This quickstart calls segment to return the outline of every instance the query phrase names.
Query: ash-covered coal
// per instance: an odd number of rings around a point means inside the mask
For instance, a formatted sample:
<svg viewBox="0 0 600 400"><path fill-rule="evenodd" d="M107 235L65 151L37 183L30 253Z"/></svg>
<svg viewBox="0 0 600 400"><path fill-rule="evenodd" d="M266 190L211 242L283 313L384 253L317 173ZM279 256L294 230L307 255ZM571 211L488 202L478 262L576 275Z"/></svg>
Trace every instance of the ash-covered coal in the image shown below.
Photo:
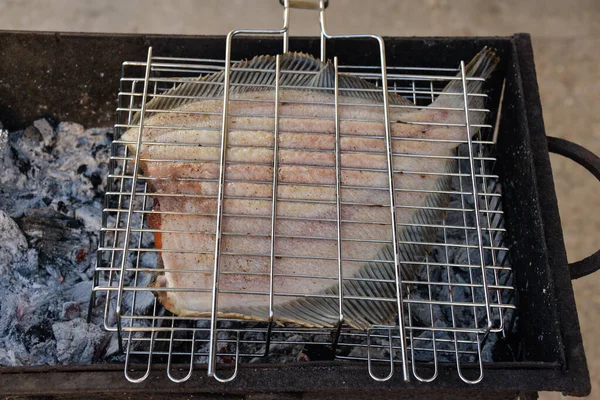
<svg viewBox="0 0 600 400"><path fill-rule="evenodd" d="M487 196L479 195L477 199L480 212L479 223L482 229L483 263L486 267L484 278L480 266L482 262L478 246L479 240L476 227L476 213L459 211L464 209L471 210L475 209L475 199L471 194L460 196L460 192L473 193L470 171L468 145L460 145L456 154L462 158L458 170L463 176L453 178L449 209L444 222L446 229L440 229L435 242L453 244L449 246L440 245L432 247L427 257L428 261L442 266L419 271L422 280L442 283L434 286L416 285L410 294L413 299L446 301L458 303L471 303L484 304L486 293L482 286L483 282L502 287L513 285L513 275L510 268L500 269L487 266L510 267L508 251L496 249L506 246L504 235L500 228L504 227L500 198L500 188L497 179L481 177L493 175L493 164L475 161L475 168L477 192L491 194ZM484 307L454 306L430 307L426 305L411 306L412 327L426 326L470 328L481 328L487 326L487 315ZM449 331L436 332L438 360L452 362L455 358L455 347L459 349L463 361L478 362L476 334L459 333L455 335ZM504 333L489 333L481 343L481 357L484 362L505 361L511 357L504 349L504 334L510 334L515 325L505 328ZM495 329L505 323L509 325L516 315L510 310L491 309L491 317ZM510 290L488 290L488 300L492 303L514 303L514 292ZM417 359L431 360L431 351L421 351L414 355ZM431 339L431 332L422 332L416 336ZM431 350L432 346L430 339L421 347ZM479 148L474 144L475 157ZM463 227L473 227L469 231ZM461 265L471 267L457 267ZM463 245L473 246L468 248Z"/></svg>
<svg viewBox="0 0 600 400"><path fill-rule="evenodd" d="M86 322L101 215L111 133L110 129L85 129L80 125L68 122L57 124L42 118L24 130L9 133L3 132L0 144L0 272L0 365L12 366L91 363L106 357L111 335L101 329L100 312L92 318L92 324Z"/></svg>
<svg viewBox="0 0 600 400"><path fill-rule="evenodd" d="M98 296L89 325L86 321L96 258L108 164L111 129L85 129L80 125L66 122L55 124L47 120L39 120L24 130L0 135L0 245L0 353L0 365L73 364L124 360L124 355L118 352L117 336L103 330L105 296ZM220 321L220 327L229 332L241 330L241 362L297 362L331 359L334 355L330 347L332 333L276 332L272 335L269 357L260 357L265 351L266 323ZM412 327L427 326L448 327L455 323L459 326L485 322L481 312L474 316L472 308L430 307L412 305L405 324ZM476 269L437 267L429 270L429 278L422 267L418 273L423 281L460 283L482 282L481 272ZM477 249L437 246L431 249L427 259L433 263L477 265L480 257ZM151 291L129 292L123 294L124 310L134 309L135 316L160 316L168 314L156 301ZM482 301L483 292L463 286L442 285L432 285L431 295L434 299L460 301ZM208 350L208 320L194 322L180 321L178 328L194 328L177 332L175 337L197 330L194 352L199 355L195 361L205 363ZM337 356L367 358L366 335L344 335L337 349ZM439 233L438 242L477 244L477 232L473 230L448 229ZM454 338L449 332L436 332L438 360L452 362L454 358ZM414 354L415 360L432 361L431 332L414 330L415 342L422 348ZM385 330L373 332L371 355L374 359L389 359L388 338ZM154 268L158 260L155 252L131 253L126 261L130 268L139 264L141 271ZM475 226L474 214L454 211L447 214L447 226ZM493 361L499 335L490 334L486 339L482 353L483 361ZM126 285L145 287L150 284L152 274L140 272L136 277L131 273L124 277ZM131 243L138 243L143 248L153 248L153 235L131 232ZM473 196L452 196L450 208L473 208ZM219 352L235 355L235 333L225 334ZM410 298L426 300L430 294L427 285L416 285L410 288ZM487 283L509 284L510 274L488 272ZM168 333L156 335L156 354L168 351ZM141 350L149 343L142 332L133 335L132 351ZM470 191L469 177L453 180L452 191ZM107 322L111 327L116 325L115 307L116 296L111 296ZM476 353L474 346L460 345L465 361L474 361ZM190 337L180 337L182 345L173 346L174 351L189 354ZM140 318L135 322L138 327L152 326L152 318ZM140 214L132 214L132 226L143 227ZM473 343L474 336L458 334L456 340ZM480 220L484 227L495 226L496 221ZM488 251L483 254L488 264L492 262L492 254ZM109 214L106 226L113 226L117 222ZM463 172L470 170L466 161L460 166ZM484 245L490 246L490 236L484 235ZM219 362L232 361L231 356L223 356ZM164 328L172 323L166 320L158 323ZM111 242L111 232L107 232L105 240ZM123 319L124 325L131 324L132 319ZM500 234L493 243L497 246L501 240ZM181 362L189 361L189 356L182 356ZM490 183L489 191L496 190ZM391 344L398 346L397 338Z"/></svg>

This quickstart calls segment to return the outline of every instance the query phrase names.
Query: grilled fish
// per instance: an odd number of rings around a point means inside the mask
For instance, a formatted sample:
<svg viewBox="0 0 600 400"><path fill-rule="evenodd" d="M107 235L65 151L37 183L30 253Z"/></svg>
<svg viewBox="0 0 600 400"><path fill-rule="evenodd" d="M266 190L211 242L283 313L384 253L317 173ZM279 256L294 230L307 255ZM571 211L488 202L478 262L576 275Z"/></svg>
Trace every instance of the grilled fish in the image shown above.
<svg viewBox="0 0 600 400"><path fill-rule="evenodd" d="M273 320L279 323L294 323L309 327L333 327L339 322L335 148L334 68L330 62L322 62L303 53L288 53L280 56L280 84L278 104L278 169L274 171L275 56L260 56L232 65L226 158L218 310L220 317L269 320L270 259L273 180L278 179L274 245ZM222 116L223 71L186 82L147 102L140 152L140 166L153 194L154 206L148 219L163 266L155 283L159 300L169 311L182 316L207 317L211 313ZM340 184L344 322L350 326L363 329L375 325L390 324L398 314L391 221L388 167L382 94L373 84L351 75L339 74ZM449 175L457 161L449 159L460 141L467 141L461 79L453 79L429 107L419 108L401 95L389 93L398 247L403 280L414 279L413 263L423 260L435 235L444 216L443 207L448 203ZM488 77L499 61L494 52L485 47L466 67L466 76ZM135 155L139 128L130 128L121 138ZM482 80L468 80L468 93L480 93ZM483 108L482 97L469 95L470 110ZM483 124L484 113L470 111L470 124Z"/></svg>

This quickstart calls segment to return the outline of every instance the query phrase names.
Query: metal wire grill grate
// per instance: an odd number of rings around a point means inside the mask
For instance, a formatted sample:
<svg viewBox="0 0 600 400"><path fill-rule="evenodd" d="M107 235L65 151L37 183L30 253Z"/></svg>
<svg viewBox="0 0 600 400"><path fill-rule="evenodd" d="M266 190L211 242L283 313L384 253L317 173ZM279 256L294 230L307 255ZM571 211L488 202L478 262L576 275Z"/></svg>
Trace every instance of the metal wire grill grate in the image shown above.
<svg viewBox="0 0 600 400"><path fill-rule="evenodd" d="M337 217L327 222L337 223L337 238L313 237L334 242L337 247L337 258L316 255L299 257L308 262L318 260L338 263L337 276L294 275L302 281L325 279L338 286L340 295L322 296L339 302L340 323L334 329L274 325L274 297L307 296L300 286L295 293L277 291L274 282L286 276L275 271L276 260L290 256L275 252L275 240L300 238L276 234L276 225L286 221L278 215L277 205L286 200L277 197L277 186L286 184L273 174L271 215L230 214L223 208L226 158L225 151L232 146L206 143L201 145L220 149L220 179L202 180L218 184L219 192L216 196L151 192L150 187L157 177L146 174L139 167L142 162L181 163L191 161L177 156L178 151L198 143L177 142L173 157L146 159L138 152L131 153L130 147L157 146L165 143L143 141L144 117L156 113L181 113L181 109L155 110L146 107L150 99L174 95L166 91L200 76L224 70L226 78L234 71L228 52L226 60L153 57L150 49L147 62L124 62L121 82L116 139L113 143L94 292L105 296L105 327L119 333L126 355L125 376L131 381L141 381L148 376L153 362L167 362L169 377L176 382L190 379L194 364L208 364L210 375L223 382L235 378L239 362L255 362L279 348L286 348L302 362L297 346L329 346L332 355L340 359L365 360L372 379L387 380L394 374L394 364L400 363L405 381L412 375L421 382L436 379L438 363L455 362L460 378L469 383L479 382L483 376L484 344L489 335L501 334L514 315L514 292L504 232L500 189L494 169L492 124L471 124L468 117L473 113L489 113L489 109L443 109L439 111L465 113L464 139L454 141L458 147L453 155L424 155L409 151L393 152L392 141L402 141L410 150L410 142L446 142L450 139L392 137L387 122L385 138L387 151L347 151L339 147L344 135L339 129L342 118L338 112L338 75L355 76L374 83L387 100L387 93L397 93L411 100L415 106L384 104L386 122L390 108L422 108L433 102L450 80L462 82L463 92L451 94L463 98L466 105L469 96L487 97L484 93L466 93L467 82L483 78L465 76L464 62L458 69L412 68L384 65L380 67L340 65L335 57L335 101L335 147L327 151L335 157L336 184L328 186L336 191L336 200L328 203L337 209ZM440 224L428 226L439 233L424 261L403 261L395 253L396 279L348 276L343 273L346 263L373 261L344 255L345 244L354 240L342 234L342 228L358 222L342 218L342 208L350 204L340 195L344 189L390 191L393 237L399 246L419 245L420 238L399 237L396 230L411 223L394 221L396 210L433 207L394 202L398 192L416 193L419 189L393 186L393 174L435 175L452 179L449 206L440 207L445 216ZM189 287L157 288L153 283L157 273L166 271L160 262L161 252L201 253L193 249L157 249L154 245L155 233L170 233L149 226L148 217L166 212L155 209L155 200L162 196L219 199L216 232L201 232L216 237L215 268L210 270L189 270L183 272L208 275L214 282L211 290ZM253 295L263 296L269 309L270 320L253 322L217 317L219 293L244 294L217 289L220 277L232 272L219 270L219 257L233 254L270 259L269 288ZM375 154L388 157L389 184L388 188L350 187L340 182L341 154ZM235 234L221 228L223 217L241 219L250 224L262 219L271 223L270 252L240 253L221 251L220 239ZM353 329L343 323L345 307L363 301L396 303L398 316L394 324L363 330ZM209 319L173 315L164 309L153 293L160 291L202 293L212 292L212 311ZM384 298L371 298L368 293L359 298L343 292L343 283L362 280L395 284L396 290ZM395 157L414 158L424 161L444 159L456 164L455 170L394 170L393 161ZM275 67L268 72L275 74L274 97L274 145L265 147L274 152L272 170L278 171L278 98L280 75L293 72L279 69L279 57ZM233 373L227 378L218 377L215 369L217 364L234 364ZM222 84L225 99L223 127L230 115L227 109L229 90L233 85L226 79ZM120 140L120 135L132 128L139 128L137 143ZM480 369L474 376L466 376L460 367L465 363L476 363ZM434 364L433 376L420 376L418 362ZM175 364L189 364L189 370L184 376L175 376L170 367ZM377 375L371 365L384 362L389 364L389 375ZM131 373L129 364L146 363L147 371ZM441 121L426 120L414 124L448 126ZM412 277L402 273L405 265L413 270ZM184 126L176 128L182 132L195 130ZM175 213L183 216L198 213L189 211ZM284 30L259 32L288 34ZM381 221L358 221L381 225ZM322 20L322 35L327 36Z"/></svg>
<svg viewBox="0 0 600 400"><path fill-rule="evenodd" d="M189 318L169 315L155 299L148 284L150 275L157 271L148 266L155 262L157 250L152 247L153 230L147 227L145 218L154 212L152 197L146 182L153 179L138 172L134 202L129 203L132 191L134 158L123 141L115 140L113 144L106 207L104 214L97 291L106 291L106 327L115 331L120 325L126 350L130 356L146 356L148 364L153 357L201 362L208 356L209 319ZM486 304L477 242L473 244L474 212L469 155L465 144L456 151L457 172L452 176L455 181L451 204L434 248L426 259L416 267L420 269L419 280L403 280L403 284L413 287L403 301L406 312L407 346L411 359L432 362L439 360L481 361L481 341L487 329ZM512 279L505 245L498 177L493 172L493 143L484 136L491 136L492 125L484 125L473 141L474 157L480 218L491 319L491 332L502 332L505 313L512 309ZM365 332L342 329L338 344L338 358L389 362L389 348L394 355L401 350L400 339L393 329L383 328ZM444 82L438 75L454 76L458 70L399 71L396 67L388 75L390 90L411 98L420 106L434 101ZM261 344L263 355L266 350L268 323L246 323L249 327L238 328L235 321L219 321L220 348L218 355L231 362L238 358L255 358L262 353L243 350L246 343ZM176 60L154 58L151 69L153 77L148 80L150 95L161 94L176 84L171 77L158 77L161 73L177 74L183 79L223 68L223 63L212 60ZM120 100L118 129L131 128L134 113L140 111L145 81L139 77L147 63L125 63ZM332 345L332 330L297 328L271 328L270 346L289 346L295 344ZM128 216L132 219L125 267L121 265ZM451 326L435 326L437 314L450 315ZM120 322L116 318L115 309L119 292L123 298ZM453 259L462 257L463 262L449 262L449 253L455 253ZM140 312L150 299L149 312ZM369 74L358 72L358 76L369 78ZM457 323L456 314L463 314ZM438 79L426 80L432 75Z"/></svg>

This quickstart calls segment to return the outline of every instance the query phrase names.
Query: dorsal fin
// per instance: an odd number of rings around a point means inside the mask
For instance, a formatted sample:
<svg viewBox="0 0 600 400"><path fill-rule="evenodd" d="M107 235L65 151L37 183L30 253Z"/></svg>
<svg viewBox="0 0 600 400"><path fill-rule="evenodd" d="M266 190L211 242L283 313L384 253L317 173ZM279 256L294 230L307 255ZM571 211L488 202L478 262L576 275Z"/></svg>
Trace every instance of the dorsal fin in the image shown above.
<svg viewBox="0 0 600 400"><path fill-rule="evenodd" d="M301 89L321 88L334 89L335 69L330 61L324 63L308 54L295 52L283 54L280 58L280 85ZM202 76L181 84L163 93L166 97L155 97L145 105L147 110L161 110L174 109L183 105L203 99L218 99L223 97L224 70L216 73ZM275 68L276 56L262 55L248 60L244 60L233 64L230 79L230 94L256 91L272 90L275 83ZM377 102L382 102L382 94L374 84L357 77L340 73L338 79L339 89L366 89L368 90L343 91L340 95L365 99ZM403 105L413 105L409 100L395 93L389 93L390 104ZM139 113L133 117L133 123L137 123L139 119ZM147 111L146 115L150 115L152 111Z"/></svg>

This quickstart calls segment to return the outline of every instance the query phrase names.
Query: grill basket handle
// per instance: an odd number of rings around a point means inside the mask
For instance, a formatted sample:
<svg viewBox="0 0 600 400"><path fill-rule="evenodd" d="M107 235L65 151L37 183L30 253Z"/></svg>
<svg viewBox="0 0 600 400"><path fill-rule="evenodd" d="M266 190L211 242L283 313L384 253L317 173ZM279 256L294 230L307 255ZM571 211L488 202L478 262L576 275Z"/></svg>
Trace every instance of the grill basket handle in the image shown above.
<svg viewBox="0 0 600 400"><path fill-rule="evenodd" d="M289 5L291 8L295 8L312 10L312 9L316 10L320 10L320 0L309 1L305 0L289 0ZM325 0L323 5L326 10L329 4L329 0ZM285 6L285 0L279 0L279 3L283 6Z"/></svg>
<svg viewBox="0 0 600 400"><path fill-rule="evenodd" d="M574 161L585 168L590 172L600 181L600 158L590 151L579 145L561 138L547 137L548 148L550 152L558 154L568 158ZM600 249L591 255L579 261L569 264L571 279L576 279L590 274L600 269Z"/></svg>

